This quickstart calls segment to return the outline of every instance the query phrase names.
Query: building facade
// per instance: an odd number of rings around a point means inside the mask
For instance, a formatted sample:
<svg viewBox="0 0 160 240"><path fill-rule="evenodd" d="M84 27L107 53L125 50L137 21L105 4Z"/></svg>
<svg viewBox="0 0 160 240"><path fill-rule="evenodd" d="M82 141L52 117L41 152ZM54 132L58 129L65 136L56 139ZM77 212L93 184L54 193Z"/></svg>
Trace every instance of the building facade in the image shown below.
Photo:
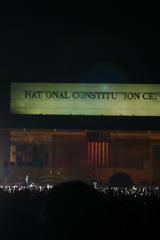
<svg viewBox="0 0 160 240"><path fill-rule="evenodd" d="M108 183L113 175L117 173L124 173L130 176L135 184L159 184L160 180L160 141L159 114L157 111L157 116L146 116L142 114L147 114L147 101L151 109L152 100L154 103L154 115L159 103L158 98L159 88L151 87L152 94L147 90L141 86L141 92L137 92L135 87L132 93L131 88L127 86L129 92L121 94L113 86L114 92L105 92L95 92L96 86L94 86L94 95L91 91L91 85L90 85L89 95L86 89L84 92L84 85L82 90L69 92L69 86L63 86L63 92L59 90L49 91L45 88L40 89L36 92L30 84L27 84L19 87L25 92L19 91L14 95L11 91L11 111L3 117L4 124L0 131L0 183L15 184L13 183L23 184L26 175L29 176L29 181L43 184L51 182L67 181L74 179L80 179L88 182L95 179L103 183ZM112 116L107 114L112 108L113 101L112 97L117 98L123 96L122 106L127 100L127 104L122 111L127 113L129 107L129 113L135 113L131 116ZM74 115L74 109L80 107L82 113L89 108L89 115L83 114L79 116L79 113ZM112 99L89 99L97 96L110 96ZM48 109L49 114L42 114L47 101L50 106ZM103 111L101 115L93 116L91 111L94 105L94 114L97 110L100 115L101 107ZM54 113L53 109L55 106L61 108ZM71 99L72 94L74 97L80 96L80 99ZM103 84L103 86L98 86L100 89L109 87ZM66 113L67 108L72 110L71 114ZM12 87L17 91L19 84ZM114 110L116 112L116 105L114 101ZM48 95L52 99L45 99ZM130 99L123 99L128 95ZM143 98L150 95L149 99ZM103 110L108 105L108 110ZM106 106L104 100L108 101ZM154 94L154 89L158 89ZM136 114L138 108L138 117ZM24 99L20 100L24 95ZM91 110L89 107L91 102ZM53 114L49 113L53 110ZM59 114L63 112L67 114ZM86 103L86 97L88 102Z"/></svg>
<svg viewBox="0 0 160 240"><path fill-rule="evenodd" d="M7 181L9 183L22 183L26 175L29 175L30 181L39 183L56 182L77 179L88 181L95 179L104 183L108 183L110 179L115 173L122 172L127 174L132 178L133 182L139 184L146 183L159 183L160 179L160 132L156 131L130 131L98 130L75 130L27 129L11 129L9 130L1 130L1 182Z"/></svg>

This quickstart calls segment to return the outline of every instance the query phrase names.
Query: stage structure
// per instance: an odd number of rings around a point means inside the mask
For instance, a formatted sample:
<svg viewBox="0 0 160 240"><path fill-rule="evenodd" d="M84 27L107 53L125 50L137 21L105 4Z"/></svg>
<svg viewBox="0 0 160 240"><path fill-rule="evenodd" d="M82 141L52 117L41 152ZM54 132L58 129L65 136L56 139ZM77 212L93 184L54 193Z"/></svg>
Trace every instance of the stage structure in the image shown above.
<svg viewBox="0 0 160 240"><path fill-rule="evenodd" d="M28 180L43 184L53 182L66 181L74 179L80 179L88 182L96 180L107 183L114 174L121 172L128 174L136 184L160 184L160 128L156 130L141 128L143 118L151 124L154 118L159 119L160 113L160 85L154 84L77 84L62 83L12 83L10 97L10 117L12 124L11 128L1 129L0 136L0 152L1 156L0 163L1 166L0 179L2 183L22 183L26 175L30 176ZM118 124L124 116L126 125L128 123L128 128L123 124L120 130ZM68 124L71 120L73 124ZM114 124L109 125L109 121Z"/></svg>

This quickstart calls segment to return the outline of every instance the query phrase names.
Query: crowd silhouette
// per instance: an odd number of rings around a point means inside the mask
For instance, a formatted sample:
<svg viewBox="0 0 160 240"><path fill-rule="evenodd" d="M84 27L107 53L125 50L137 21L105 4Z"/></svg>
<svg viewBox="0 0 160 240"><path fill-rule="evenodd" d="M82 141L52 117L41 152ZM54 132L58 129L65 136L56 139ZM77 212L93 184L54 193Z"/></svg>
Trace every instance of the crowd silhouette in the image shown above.
<svg viewBox="0 0 160 240"><path fill-rule="evenodd" d="M54 185L41 186L33 184L26 186L0 186L0 232L2 239L57 239L118 239L134 239L138 237L146 237L158 233L158 219L160 212L160 188L149 186L115 187L96 185L96 189L91 185L78 181L72 181Z"/></svg>

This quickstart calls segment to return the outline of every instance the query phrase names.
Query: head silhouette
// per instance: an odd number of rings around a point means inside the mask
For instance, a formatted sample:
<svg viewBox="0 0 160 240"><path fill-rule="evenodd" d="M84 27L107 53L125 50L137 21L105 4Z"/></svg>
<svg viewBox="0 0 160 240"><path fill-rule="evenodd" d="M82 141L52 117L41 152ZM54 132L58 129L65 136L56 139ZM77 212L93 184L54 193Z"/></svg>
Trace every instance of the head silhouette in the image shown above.
<svg viewBox="0 0 160 240"><path fill-rule="evenodd" d="M54 188L52 190L48 195L46 200L45 213L48 228L48 232L50 232L50 235L54 234L60 236L60 239L68 237L76 237L75 234L81 235L82 238L85 233L85 237L88 233L89 236L97 234L101 231L102 225L102 216L105 212L105 201L104 197L101 193L94 189L90 186L82 182L77 181L68 182L62 183L58 185Z"/></svg>

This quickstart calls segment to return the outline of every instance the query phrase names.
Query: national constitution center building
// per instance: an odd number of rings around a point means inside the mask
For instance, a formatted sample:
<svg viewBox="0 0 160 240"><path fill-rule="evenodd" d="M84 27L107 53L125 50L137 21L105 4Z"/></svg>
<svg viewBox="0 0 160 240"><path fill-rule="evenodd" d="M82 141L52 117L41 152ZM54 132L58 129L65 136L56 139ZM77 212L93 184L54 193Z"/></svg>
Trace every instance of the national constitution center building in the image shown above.
<svg viewBox="0 0 160 240"><path fill-rule="evenodd" d="M87 181L95 179L104 183L108 183L112 176L117 173L124 173L130 176L135 184L160 184L160 129L159 125L160 113L160 85L156 84L115 84L81 83L77 84L73 83L12 83L10 87L10 106L8 110L8 115L5 116L6 122L1 128L0 133L0 183L22 183L27 174L30 181L43 184L53 182L58 182L76 179Z"/></svg>

